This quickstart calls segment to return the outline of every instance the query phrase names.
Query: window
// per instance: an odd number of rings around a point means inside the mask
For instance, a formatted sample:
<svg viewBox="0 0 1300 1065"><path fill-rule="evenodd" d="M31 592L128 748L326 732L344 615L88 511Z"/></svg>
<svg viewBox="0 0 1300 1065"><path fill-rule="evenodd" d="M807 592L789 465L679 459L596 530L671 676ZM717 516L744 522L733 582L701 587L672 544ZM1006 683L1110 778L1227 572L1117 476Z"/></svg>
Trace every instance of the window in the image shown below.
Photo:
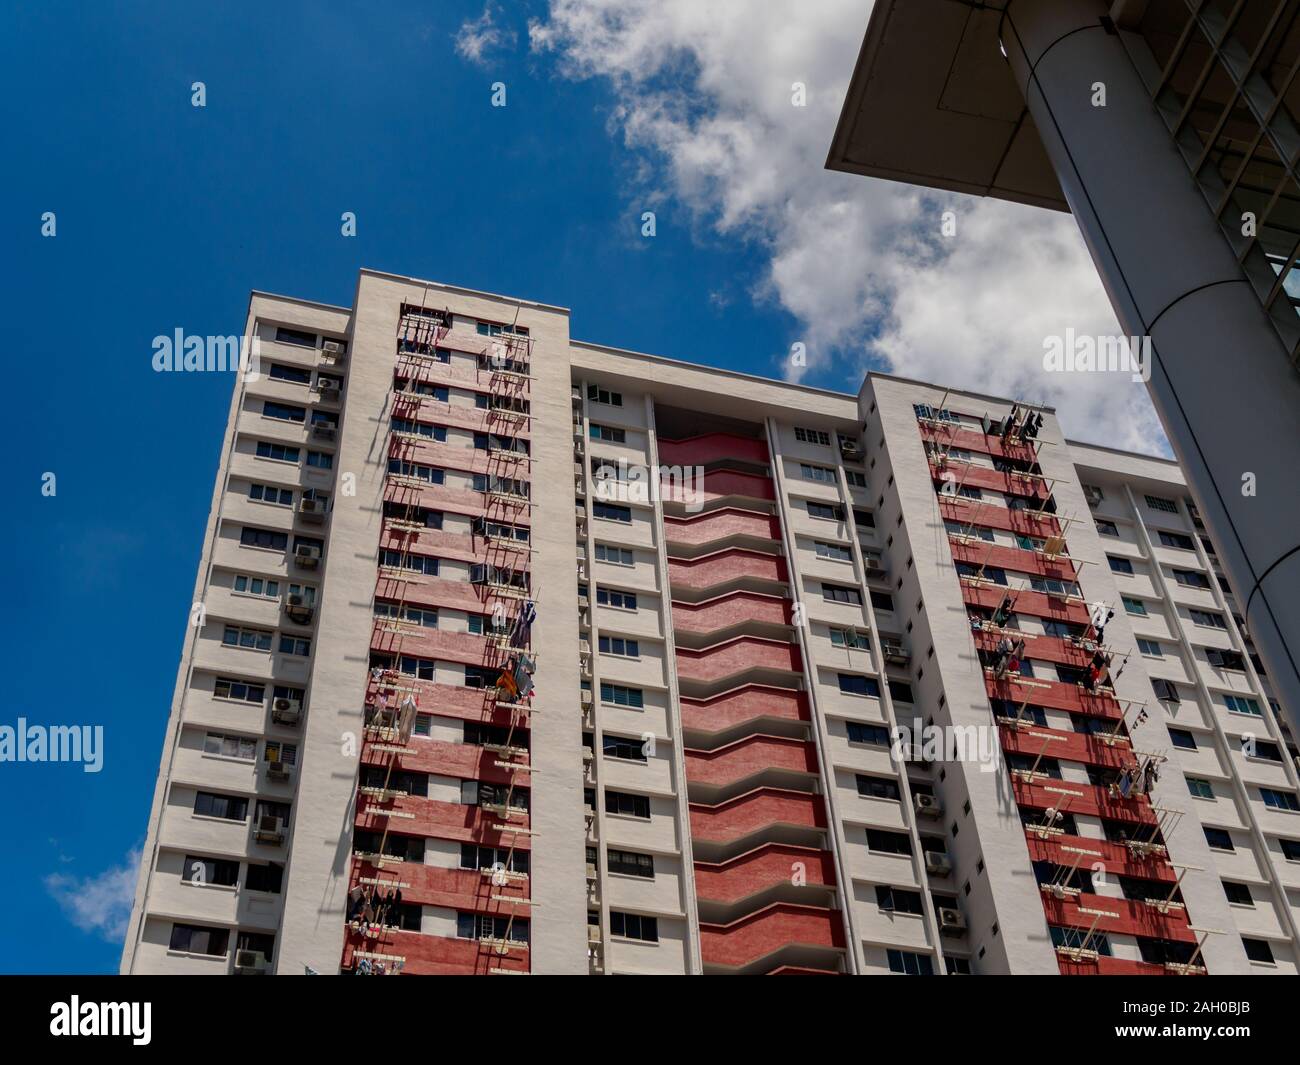
<svg viewBox="0 0 1300 1065"><path fill-rule="evenodd" d="M283 551L287 548L288 538L286 533L249 527L242 527L240 537L240 542L242 546Z"/></svg>
<svg viewBox="0 0 1300 1065"><path fill-rule="evenodd" d="M607 866L610 873L649 879L654 879L654 861L652 855L638 853L608 848L607 853Z"/></svg>
<svg viewBox="0 0 1300 1065"><path fill-rule="evenodd" d="M246 819L248 802L246 798L199 791L196 794L193 812L197 815L214 817L234 821L242 821Z"/></svg>
<svg viewBox="0 0 1300 1065"><path fill-rule="evenodd" d="M602 749L605 756L618 759L641 762L647 762L647 756L643 742L637 738L617 736L606 733L602 736L603 744Z"/></svg>
<svg viewBox="0 0 1300 1065"><path fill-rule="evenodd" d="M1181 704L1181 697L1175 684L1167 679L1159 678L1152 678L1151 682L1156 698L1160 701Z"/></svg>
<svg viewBox="0 0 1300 1065"><path fill-rule="evenodd" d="M891 594L877 591L870 591L870 597L872 605L876 610L888 612L893 612L894 608L894 604Z"/></svg>
<svg viewBox="0 0 1300 1065"><path fill-rule="evenodd" d="M862 472L851 469L845 469L845 477L850 487L862 488L865 489L867 485L866 478Z"/></svg>
<svg viewBox="0 0 1300 1065"><path fill-rule="evenodd" d="M600 653L615 656L635 658L639 656L639 644L637 640L627 639L619 637L600 636L598 642Z"/></svg>
<svg viewBox="0 0 1300 1065"><path fill-rule="evenodd" d="M595 560L610 564L630 567L634 565L634 554L632 550L599 543L595 543Z"/></svg>
<svg viewBox="0 0 1300 1065"><path fill-rule="evenodd" d="M829 631L830 639L833 646L849 649L867 649L869 645L866 635L854 629L832 627Z"/></svg>
<svg viewBox="0 0 1300 1065"><path fill-rule="evenodd" d="M183 860L181 880L191 883L225 886L233 886L238 882L239 862L230 860L205 858L188 855Z"/></svg>
<svg viewBox="0 0 1300 1065"><path fill-rule="evenodd" d="M280 590L278 581L248 575L236 574L232 580L232 591L236 594L275 599L279 597Z"/></svg>
<svg viewBox="0 0 1300 1065"><path fill-rule="evenodd" d="M610 919L610 931L612 936L648 942L658 942L657 918L611 910L609 915Z"/></svg>
<svg viewBox="0 0 1300 1065"><path fill-rule="evenodd" d="M901 801L900 789L896 781L890 779L857 774L856 781L858 794L863 797L895 801Z"/></svg>
<svg viewBox="0 0 1300 1065"><path fill-rule="evenodd" d="M277 363L272 363L269 368L268 375L270 379L302 384L309 384L311 380L311 374L309 370Z"/></svg>
<svg viewBox="0 0 1300 1065"><path fill-rule="evenodd" d="M596 589L597 604L630 611L637 611L637 597L633 593L601 588Z"/></svg>
<svg viewBox="0 0 1300 1065"><path fill-rule="evenodd" d="M256 456L260 458L292 463L298 463L300 458L300 452L298 448L258 440L256 447Z"/></svg>
<svg viewBox="0 0 1300 1065"><path fill-rule="evenodd" d="M402 607L398 604L377 599L374 606L374 616L379 617L403 620L422 627L431 628L438 628L438 613L437 609L408 606ZM482 615L469 615L467 620L471 633L475 631L475 622L479 623L477 635L482 631Z"/></svg>
<svg viewBox="0 0 1300 1065"><path fill-rule="evenodd" d="M841 506L815 502L809 499L806 503L807 511L811 517L819 519L839 521L844 521L844 511Z"/></svg>
<svg viewBox="0 0 1300 1065"><path fill-rule="evenodd" d="M183 924L173 924L169 944L169 950L216 957L223 957L227 955L229 932L225 929Z"/></svg>
<svg viewBox="0 0 1300 1065"><path fill-rule="evenodd" d="M1206 799L1213 800L1215 797L1211 783L1203 778L1187 777L1186 779L1190 794L1196 797Z"/></svg>
<svg viewBox="0 0 1300 1065"><path fill-rule="evenodd" d="M332 469L334 460L332 455L326 453L314 451L307 452L306 466L319 469Z"/></svg>
<svg viewBox="0 0 1300 1065"><path fill-rule="evenodd" d="M1095 523L1098 533L1102 535L1114 536L1118 536L1119 532L1117 526L1114 522L1106 520L1097 520Z"/></svg>
<svg viewBox="0 0 1300 1065"><path fill-rule="evenodd" d="M447 438L447 428L443 426L437 426L397 417L391 417L391 428L393 432L425 437L437 442L445 442ZM477 447L477 438L479 434L475 434Z"/></svg>
<svg viewBox="0 0 1300 1065"><path fill-rule="evenodd" d="M305 657L310 656L311 650L311 641L308 639L281 634L278 651L282 654Z"/></svg>
<svg viewBox="0 0 1300 1065"><path fill-rule="evenodd" d="M879 698L880 694L880 688L877 680L870 677L854 674L838 673L838 680L840 693Z"/></svg>
<svg viewBox="0 0 1300 1065"><path fill-rule="evenodd" d="M397 668L402 674L415 677L419 679L433 681L435 677L435 664L433 660L420 658L408 655L402 655L397 663ZM467 684L470 675L467 668Z"/></svg>
<svg viewBox="0 0 1300 1065"><path fill-rule="evenodd" d="M1189 615L1194 624L1204 627L1212 627L1226 630L1226 622L1222 615L1214 612L1190 609Z"/></svg>
<svg viewBox="0 0 1300 1065"><path fill-rule="evenodd" d="M1211 586L1208 577L1204 574L1198 571L1180 569L1174 568L1172 573L1177 583L1186 587L1201 589L1207 589Z"/></svg>
<svg viewBox="0 0 1300 1065"><path fill-rule="evenodd" d="M907 834L878 829L866 828L866 834L868 849L874 852L901 855L908 855L912 854L910 838Z"/></svg>
<svg viewBox="0 0 1300 1065"><path fill-rule="evenodd" d="M934 974L932 958L930 956L908 951L889 949L886 952L889 969L892 973L908 975L922 975L929 976Z"/></svg>
<svg viewBox="0 0 1300 1065"><path fill-rule="evenodd" d="M380 553L380 566L387 568L403 569L431 576L437 576L439 572L439 559L428 556L415 554L405 551L386 549Z"/></svg>
<svg viewBox="0 0 1300 1065"><path fill-rule="evenodd" d="M283 872L283 866L272 863L264 865L250 862L247 871L245 886L248 890L279 894L282 890Z"/></svg>
<svg viewBox="0 0 1300 1065"><path fill-rule="evenodd" d="M1169 513L1178 514L1178 509L1176 502L1167 498L1149 495L1144 495L1147 506L1151 509Z"/></svg>
<svg viewBox="0 0 1300 1065"><path fill-rule="evenodd" d="M621 393L607 390L594 384L588 386L587 395L590 401L610 406L621 407L623 403L623 398Z"/></svg>
<svg viewBox="0 0 1300 1065"><path fill-rule="evenodd" d="M616 505L598 501L593 503L593 514L595 518L623 523L630 524L632 519L632 513L629 507Z"/></svg>
<svg viewBox="0 0 1300 1065"><path fill-rule="evenodd" d="M253 760L256 756L257 741L253 738L217 733L207 733L204 742L204 753L246 760Z"/></svg>
<svg viewBox="0 0 1300 1065"><path fill-rule="evenodd" d="M498 868L517 873L529 873L529 852L507 848L499 848L471 843L461 843L460 868L477 870Z"/></svg>
<svg viewBox="0 0 1300 1065"><path fill-rule="evenodd" d="M1172 742L1175 747L1187 750L1197 750L1198 748L1194 734L1188 730L1176 728L1169 728L1168 731Z"/></svg>
<svg viewBox="0 0 1300 1065"><path fill-rule="evenodd" d="M821 446L830 447L830 438L828 432L795 426L794 433L796 440L803 443L809 443Z"/></svg>
<svg viewBox="0 0 1300 1065"><path fill-rule="evenodd" d="M607 814L630 817L645 820L650 818L649 796L622 792L606 789L604 793L604 807Z"/></svg>
<svg viewBox="0 0 1300 1065"><path fill-rule="evenodd" d="M257 704L263 703L265 698L265 685L258 683L254 683L219 677L214 681L214 696L218 698Z"/></svg>
<svg viewBox="0 0 1300 1065"><path fill-rule="evenodd" d="M979 487L962 485L957 489L957 495L962 497L977 500L982 500L982 490Z"/></svg>
<svg viewBox="0 0 1300 1065"><path fill-rule="evenodd" d="M1230 904L1253 907L1254 901L1248 884L1223 880L1222 885L1227 899Z"/></svg>
<svg viewBox="0 0 1300 1065"><path fill-rule="evenodd" d="M600 698L603 703L638 708L644 708L644 692L640 689L602 682L600 686Z"/></svg>
<svg viewBox="0 0 1300 1065"><path fill-rule="evenodd" d="M292 344L297 346L316 347L316 334L305 331L287 327L277 327L274 340L278 343Z"/></svg>
<svg viewBox="0 0 1300 1065"><path fill-rule="evenodd" d="M875 523L874 516L870 511L858 510L856 508L853 512L855 521L860 526L867 528L875 528Z"/></svg>
<svg viewBox="0 0 1300 1065"><path fill-rule="evenodd" d="M593 440L618 443L625 443L626 434L624 429L595 423L591 423L589 427L589 437Z"/></svg>
<svg viewBox="0 0 1300 1065"><path fill-rule="evenodd" d="M1161 544L1168 547L1176 548L1190 551L1195 549L1194 542L1191 537L1181 533L1176 533L1160 530L1158 534Z"/></svg>
<svg viewBox="0 0 1300 1065"><path fill-rule="evenodd" d="M292 490L252 483L249 487L248 497L252 500L283 506L291 506L293 502L293 494Z"/></svg>
<svg viewBox="0 0 1300 1065"><path fill-rule="evenodd" d="M861 605L862 601L859 589L828 584L823 582L822 587L824 601Z"/></svg>
<svg viewBox="0 0 1300 1065"><path fill-rule="evenodd" d="M306 421L306 410L302 407L287 405L267 400L263 404L263 413L265 417L302 423Z"/></svg>
<svg viewBox="0 0 1300 1065"><path fill-rule="evenodd" d="M1210 648L1206 650L1207 660L1211 666L1226 670L1245 671L1245 662L1241 653L1235 651Z"/></svg>
<svg viewBox="0 0 1300 1065"><path fill-rule="evenodd" d="M846 734L849 742L874 746L891 747L891 738L888 730L885 726L846 721Z"/></svg>
<svg viewBox="0 0 1300 1065"><path fill-rule="evenodd" d="M1278 841L1285 858L1290 861L1300 861L1300 841L1282 838Z"/></svg>
<svg viewBox="0 0 1300 1065"><path fill-rule="evenodd" d="M851 560L851 553L848 548L837 544L815 541L815 550L818 558L847 562Z"/></svg>
<svg viewBox="0 0 1300 1065"><path fill-rule="evenodd" d="M1138 647L1141 653L1146 656L1158 658L1164 657L1161 645L1158 642L1138 637L1137 641Z"/></svg>
<svg viewBox="0 0 1300 1065"><path fill-rule="evenodd" d="M1260 787L1260 795L1266 806L1274 810L1294 812L1300 812L1300 802L1295 793Z"/></svg>
<svg viewBox="0 0 1300 1065"><path fill-rule="evenodd" d="M529 938L529 923L526 919L492 915L491 914L457 913L457 937L462 939L507 941L518 943L527 943ZM412 930L419 931L418 924Z"/></svg>
<svg viewBox="0 0 1300 1065"><path fill-rule="evenodd" d="M1147 616L1148 612L1144 601L1132 597L1122 596L1122 603L1127 613L1139 616Z"/></svg>
<svg viewBox="0 0 1300 1065"><path fill-rule="evenodd" d="M1222 829L1204 826L1204 832L1207 843L1211 849L1230 852L1235 850L1230 833Z"/></svg>
<svg viewBox="0 0 1300 1065"><path fill-rule="evenodd" d="M908 703L912 703L914 699L911 686L908 682L897 680L888 680L888 687L892 700L896 702Z"/></svg>
<svg viewBox="0 0 1300 1065"><path fill-rule="evenodd" d="M800 465L801 475L804 480L826 483L835 483L835 469L802 463Z"/></svg>
<svg viewBox="0 0 1300 1065"><path fill-rule="evenodd" d="M1262 717L1262 711L1256 699L1226 694L1223 697L1226 707L1230 712L1249 715L1258 717Z"/></svg>
<svg viewBox="0 0 1300 1065"><path fill-rule="evenodd" d="M1131 561L1127 559L1106 555L1111 570L1116 573L1128 575L1133 575L1134 569Z"/></svg>
<svg viewBox="0 0 1300 1065"><path fill-rule="evenodd" d="M1108 939L1104 934L1095 932L1090 933L1084 929L1049 925L1050 936L1054 946L1075 949L1091 949L1103 956L1112 956L1112 950Z"/></svg>
<svg viewBox="0 0 1300 1065"><path fill-rule="evenodd" d="M945 966L946 970L949 975L971 975L971 971L970 959L958 957L950 954L945 954Z"/></svg>
<svg viewBox="0 0 1300 1065"><path fill-rule="evenodd" d="M1274 964L1274 957L1270 946L1267 941L1250 938L1242 936L1242 942L1248 959L1253 962Z"/></svg>
<svg viewBox="0 0 1300 1065"><path fill-rule="evenodd" d="M227 625L224 629L222 642L225 646L264 651L270 651L272 644L272 633L268 631L242 628L235 626Z"/></svg>

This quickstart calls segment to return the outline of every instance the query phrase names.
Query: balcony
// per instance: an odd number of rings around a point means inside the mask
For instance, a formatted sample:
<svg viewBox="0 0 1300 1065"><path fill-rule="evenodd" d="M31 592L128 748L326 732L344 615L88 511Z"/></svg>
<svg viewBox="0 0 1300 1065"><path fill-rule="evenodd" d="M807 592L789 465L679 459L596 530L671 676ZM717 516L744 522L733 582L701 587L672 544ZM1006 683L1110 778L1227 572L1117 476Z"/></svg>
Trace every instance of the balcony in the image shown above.
<svg viewBox="0 0 1300 1065"><path fill-rule="evenodd" d="M390 965L394 959L401 960L403 975L487 975L496 972L528 973L530 953L527 944L516 943L508 944L497 941L448 938L386 928L376 938L369 938L349 931L345 937L341 964L343 968L352 968L356 961L367 955L382 955Z"/></svg>
<svg viewBox="0 0 1300 1065"><path fill-rule="evenodd" d="M687 748L684 753L688 784L724 787L760 774L814 776L819 772L815 748L811 742L787 737L761 734L746 737L709 751Z"/></svg>
<svg viewBox="0 0 1300 1065"><path fill-rule="evenodd" d="M816 887L834 887L836 883L833 856L824 850L779 843L767 843L728 860L716 863L696 861L694 867L697 896L703 902L731 904L759 895L771 889L790 886L792 867L802 866L808 885Z"/></svg>
<svg viewBox="0 0 1300 1065"><path fill-rule="evenodd" d="M824 804L820 795L769 787L761 787L716 805L690 802L691 836L707 842L724 843L740 839L774 827L801 829L824 830L826 825Z"/></svg>
<svg viewBox="0 0 1300 1065"><path fill-rule="evenodd" d="M748 541L769 546L782 540L779 518L772 514L735 507L723 507L714 510L681 516L664 515L665 538L671 554L682 555L691 553L688 549L726 541L736 543Z"/></svg>
<svg viewBox="0 0 1300 1065"><path fill-rule="evenodd" d="M715 463L735 460L765 467L770 459L765 441L758 437L745 437L722 432L716 432L674 440L659 438L659 461L665 465L690 466L708 466Z"/></svg>
<svg viewBox="0 0 1300 1065"><path fill-rule="evenodd" d="M841 914L836 910L786 903L777 903L726 925L700 924L701 952L706 971L765 971L782 963L789 964L791 953L829 964L827 954L844 950L845 941Z"/></svg>
<svg viewBox="0 0 1300 1065"><path fill-rule="evenodd" d="M774 719L791 722L808 720L809 714L806 694L792 689L756 684L745 684L708 698L681 697L682 724L685 730L708 734L714 734L762 719Z"/></svg>
<svg viewBox="0 0 1300 1065"><path fill-rule="evenodd" d="M708 591L716 595L730 587L762 592L783 591L788 579L784 560L778 556L742 548L727 548L720 551L690 559L669 559L669 573L671 585L675 598L687 593L695 593L701 597Z"/></svg>
<svg viewBox="0 0 1300 1065"><path fill-rule="evenodd" d="M739 636L700 650L678 647L676 651L676 663L679 682L700 685L715 685L721 682L730 682L744 674L759 673L766 679L784 680L786 675L802 676L802 660L798 646L784 641L750 636Z"/></svg>

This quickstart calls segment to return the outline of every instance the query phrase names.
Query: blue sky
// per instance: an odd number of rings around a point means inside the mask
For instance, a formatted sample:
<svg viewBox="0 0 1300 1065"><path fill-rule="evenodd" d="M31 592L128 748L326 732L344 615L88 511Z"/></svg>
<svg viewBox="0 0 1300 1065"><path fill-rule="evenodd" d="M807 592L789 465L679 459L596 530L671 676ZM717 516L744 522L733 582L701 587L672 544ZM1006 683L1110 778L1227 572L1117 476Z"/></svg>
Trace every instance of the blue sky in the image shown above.
<svg viewBox="0 0 1300 1065"><path fill-rule="evenodd" d="M746 0L521 0L501 8L481 0L193 4L139 1L102 4L11 2L0 42L0 83L8 165L2 170L9 411L3 426L5 495L13 517L0 528L0 557L13 560L0 654L10 693L0 719L104 725L105 769L0 764L7 817L5 886L23 920L0 924L0 971L113 971L118 960L120 904L135 881L125 860L144 835L231 387L228 376L153 374L151 338L164 333L229 334L241 331L251 288L346 305L362 265L571 307L574 337L776 377L792 342L808 344L807 383L854 391L868 366L1058 404L1071 435L1151 451L1162 445L1142 392L1042 378L1036 366L1044 334L1114 331L1114 322L1069 216L827 173L822 166L871 0L765 0L760 19ZM939 212L957 211L959 239L937 239ZM656 211L657 236L640 236L641 212ZM342 237L340 215L357 215L357 237ZM191 106L192 82L206 84L206 108ZM506 83L507 107L490 106L495 81ZM55 212L57 236L41 236L42 213ZM57 494L41 495L43 474L56 474ZM41 926L41 953L32 953L29 924Z"/></svg>
<svg viewBox="0 0 1300 1065"><path fill-rule="evenodd" d="M440 2L435 25L427 3L212 5L134 3L83 5L19 3L0 44L8 164L4 176L9 412L4 424L6 499L3 557L18 561L8 576L2 652L9 694L0 719L105 725L105 768L93 775L72 766L0 765L6 820L6 897L21 920L0 923L0 971L112 971L121 949L105 923L127 877L111 873L143 839L229 397L228 376L153 374L150 341L179 327L196 334L239 333L251 288L347 304L362 265L570 306L577 337L762 373L795 327L788 313L748 299L762 264L738 241L695 239L670 202L658 204L658 236L643 241L630 152L607 129L611 100L606 83L564 80L522 48L485 69L455 55L452 34L483 6ZM507 83L507 107L489 107L490 84ZM358 236L340 236L341 212L357 213ZM190 85L206 82L207 108L191 107ZM39 234L45 211L56 212L57 236ZM40 494L45 472L57 474L57 495Z"/></svg>

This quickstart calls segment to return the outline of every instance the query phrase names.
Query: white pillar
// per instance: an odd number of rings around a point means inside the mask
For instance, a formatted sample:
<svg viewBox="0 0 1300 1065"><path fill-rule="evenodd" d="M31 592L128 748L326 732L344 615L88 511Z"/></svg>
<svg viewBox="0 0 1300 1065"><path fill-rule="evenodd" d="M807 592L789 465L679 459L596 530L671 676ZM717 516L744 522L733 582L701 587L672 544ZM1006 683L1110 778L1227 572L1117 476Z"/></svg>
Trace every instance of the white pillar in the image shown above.
<svg viewBox="0 0 1300 1065"><path fill-rule="evenodd" d="M1009 0L1000 31L1004 51L1122 326L1129 335L1150 336L1154 366L1148 388L1228 574L1253 639L1297 735L1300 731L1300 497L1296 481L1300 452L1300 377L1184 162L1119 36L1101 24L1108 6L1098 0ZM1253 474L1257 495L1243 495L1243 478ZM1093 104L1098 84L1105 85L1105 106Z"/></svg>

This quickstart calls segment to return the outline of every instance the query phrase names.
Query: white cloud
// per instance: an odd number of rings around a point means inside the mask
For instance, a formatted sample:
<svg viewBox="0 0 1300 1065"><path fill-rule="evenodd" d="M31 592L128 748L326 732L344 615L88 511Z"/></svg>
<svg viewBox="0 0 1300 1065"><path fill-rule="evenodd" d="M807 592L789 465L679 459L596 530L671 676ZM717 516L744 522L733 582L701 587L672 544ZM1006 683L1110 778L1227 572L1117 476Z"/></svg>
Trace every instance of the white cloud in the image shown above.
<svg viewBox="0 0 1300 1065"><path fill-rule="evenodd" d="M495 23L499 10L490 2L485 5L482 15L477 19L464 21L455 36L455 50L459 56L477 65L485 66L489 57L488 53L499 48L512 47L518 38L512 29L501 27Z"/></svg>
<svg viewBox="0 0 1300 1065"><path fill-rule="evenodd" d="M58 903L70 921L82 931L96 933L110 942L120 942L125 935L136 887L141 851L137 848L127 855L123 864L112 867L97 875L82 878L52 873L44 878L45 888Z"/></svg>
<svg viewBox="0 0 1300 1065"><path fill-rule="evenodd" d="M1065 215L825 171L824 162L872 5L866 0L716 0L551 0L548 15L529 24L533 52L553 56L563 77L607 81L616 101L610 128L639 158L640 194L683 206L692 224L728 238L751 242L767 258L757 297L774 301L798 319L811 364L806 372L815 381L855 391L861 370L876 368L912 377L1057 405L1069 435L1148 451L1165 446L1144 390L1123 375L1046 375L1041 370L1044 338L1073 327L1077 334L1108 335L1119 330L1073 221ZM958 212L958 233L953 239L940 236L940 214L947 208ZM750 369L758 374L785 371L764 352ZM806 85L807 106L792 106L793 84Z"/></svg>

